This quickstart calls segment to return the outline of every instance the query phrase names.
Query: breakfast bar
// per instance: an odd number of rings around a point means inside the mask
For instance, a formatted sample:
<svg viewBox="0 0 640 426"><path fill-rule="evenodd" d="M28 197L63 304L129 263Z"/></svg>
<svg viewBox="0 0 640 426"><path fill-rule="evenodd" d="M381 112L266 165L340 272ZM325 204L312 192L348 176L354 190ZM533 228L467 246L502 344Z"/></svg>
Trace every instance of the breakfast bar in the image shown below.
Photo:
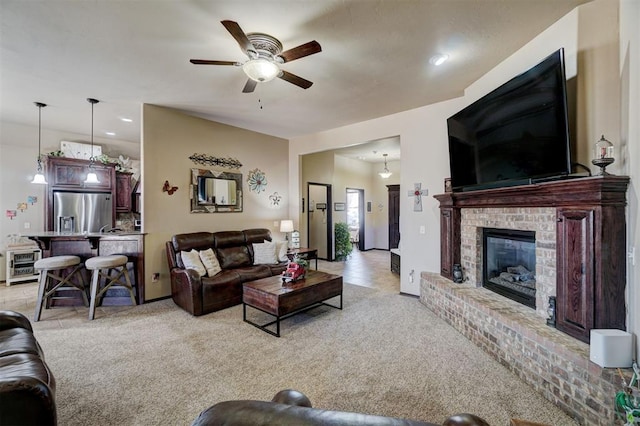
<svg viewBox="0 0 640 426"><path fill-rule="evenodd" d="M43 258L64 255L72 255L79 256L83 262L92 257L119 254L127 256L129 260L128 268L135 288L137 304L144 304L144 234L137 232L94 233L66 233L49 231L24 235L37 243L42 252ZM130 304L131 302L126 294L121 295L117 293L112 294L108 293L103 302L106 305ZM89 273L85 271L85 281L89 282ZM78 304L82 304L82 300L78 297Z"/></svg>

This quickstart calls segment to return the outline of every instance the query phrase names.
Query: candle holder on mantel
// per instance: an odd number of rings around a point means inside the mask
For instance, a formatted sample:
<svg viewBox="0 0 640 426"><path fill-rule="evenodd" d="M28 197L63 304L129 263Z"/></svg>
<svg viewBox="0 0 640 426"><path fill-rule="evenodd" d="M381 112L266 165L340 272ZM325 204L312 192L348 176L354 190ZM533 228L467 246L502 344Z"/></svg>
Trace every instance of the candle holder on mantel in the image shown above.
<svg viewBox="0 0 640 426"><path fill-rule="evenodd" d="M609 141L602 135L600 140L595 144L594 149L594 157L591 162L596 166L600 167L600 171L599 175L603 176L611 174L605 171L606 167L611 164L615 162L614 155L614 148L613 144Z"/></svg>

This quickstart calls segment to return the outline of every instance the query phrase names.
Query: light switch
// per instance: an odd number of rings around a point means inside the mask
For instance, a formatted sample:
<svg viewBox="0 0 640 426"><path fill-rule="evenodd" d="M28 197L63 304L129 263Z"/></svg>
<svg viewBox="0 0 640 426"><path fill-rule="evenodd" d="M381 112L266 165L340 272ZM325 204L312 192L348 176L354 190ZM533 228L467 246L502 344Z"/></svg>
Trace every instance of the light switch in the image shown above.
<svg viewBox="0 0 640 426"><path fill-rule="evenodd" d="M419 230L420 234L425 234L426 232L426 228L423 224L422 226L420 226Z"/></svg>

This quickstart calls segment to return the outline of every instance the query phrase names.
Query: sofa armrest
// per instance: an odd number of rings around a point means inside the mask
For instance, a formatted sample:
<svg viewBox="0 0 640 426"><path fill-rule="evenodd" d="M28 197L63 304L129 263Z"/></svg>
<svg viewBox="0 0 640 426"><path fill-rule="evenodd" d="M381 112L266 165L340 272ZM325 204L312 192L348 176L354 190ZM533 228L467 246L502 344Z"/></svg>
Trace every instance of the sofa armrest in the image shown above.
<svg viewBox="0 0 640 426"><path fill-rule="evenodd" d="M15 328L23 328L33 332L31 324L29 320L22 314L18 312L6 310L2 310L4 311L0 311L0 331Z"/></svg>
<svg viewBox="0 0 640 426"><path fill-rule="evenodd" d="M202 282L201 278L194 270L188 269L182 269L177 267L170 270L171 282L171 291L174 302L188 312L195 316L202 315Z"/></svg>
<svg viewBox="0 0 640 426"><path fill-rule="evenodd" d="M57 425L57 417L54 394L53 390L47 385L37 378L25 376L15 377L4 377L0 378L0 417L2 424L21 425Z"/></svg>

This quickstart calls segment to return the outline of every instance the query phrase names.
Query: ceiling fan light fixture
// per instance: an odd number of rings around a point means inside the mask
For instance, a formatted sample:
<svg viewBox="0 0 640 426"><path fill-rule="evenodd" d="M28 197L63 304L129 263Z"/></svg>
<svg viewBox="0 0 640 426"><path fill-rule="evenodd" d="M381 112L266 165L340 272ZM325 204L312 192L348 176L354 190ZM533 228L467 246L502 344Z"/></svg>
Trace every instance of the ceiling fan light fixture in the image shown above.
<svg viewBox="0 0 640 426"><path fill-rule="evenodd" d="M387 166L387 155L389 154L383 154L384 160L384 167L383 171L379 172L380 177L384 179L388 179L392 174L392 172L390 172Z"/></svg>
<svg viewBox="0 0 640 426"><path fill-rule="evenodd" d="M253 80L259 82L267 82L272 80L278 76L281 72L279 66L274 62L264 58L258 58L254 59L250 59L242 65L243 70L248 77Z"/></svg>
<svg viewBox="0 0 640 426"><path fill-rule="evenodd" d="M445 54L436 54L430 58L430 63L431 63L436 66L442 65L445 62L449 59L449 55Z"/></svg>

